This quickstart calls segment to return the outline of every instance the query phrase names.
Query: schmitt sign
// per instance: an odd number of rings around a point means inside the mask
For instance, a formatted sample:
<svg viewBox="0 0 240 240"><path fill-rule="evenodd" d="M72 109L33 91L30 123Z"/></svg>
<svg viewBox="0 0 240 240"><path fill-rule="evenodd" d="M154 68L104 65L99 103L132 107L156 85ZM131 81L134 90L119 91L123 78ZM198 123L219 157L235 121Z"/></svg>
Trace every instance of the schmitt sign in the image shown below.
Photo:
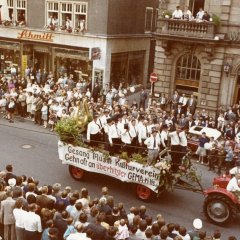
<svg viewBox="0 0 240 240"><path fill-rule="evenodd" d="M53 42L53 37L54 39L53 33L39 33L33 32L29 30L24 30L20 32L19 31L17 38L20 39L30 40L34 41L38 41Z"/></svg>

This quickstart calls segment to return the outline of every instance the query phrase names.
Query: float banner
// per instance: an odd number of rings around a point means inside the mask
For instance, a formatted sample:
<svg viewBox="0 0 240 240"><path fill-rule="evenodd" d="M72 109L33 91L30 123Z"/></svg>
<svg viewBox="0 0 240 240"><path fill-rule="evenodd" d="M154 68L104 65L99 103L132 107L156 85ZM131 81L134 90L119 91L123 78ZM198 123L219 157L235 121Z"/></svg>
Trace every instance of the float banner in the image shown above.
<svg viewBox="0 0 240 240"><path fill-rule="evenodd" d="M159 170L153 167L144 167L140 164L132 161L128 163L126 160L119 159L118 157L109 157L107 160L101 152L96 152L86 148L78 147L69 144L65 144L59 140L58 145L58 150L59 158L63 164L68 164L80 168L89 172L93 172L110 176L120 180L124 182L138 183L147 187L156 192L157 192L156 188L159 184Z"/></svg>

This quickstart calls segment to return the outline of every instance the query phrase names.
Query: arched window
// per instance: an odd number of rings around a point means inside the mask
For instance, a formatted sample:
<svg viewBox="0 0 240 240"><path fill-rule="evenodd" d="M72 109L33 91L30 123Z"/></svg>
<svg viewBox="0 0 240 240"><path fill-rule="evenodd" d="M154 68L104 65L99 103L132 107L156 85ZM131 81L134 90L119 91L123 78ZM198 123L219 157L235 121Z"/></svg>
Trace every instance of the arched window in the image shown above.
<svg viewBox="0 0 240 240"><path fill-rule="evenodd" d="M201 64L197 57L191 54L185 54L178 59L176 66L176 87L177 89L181 89L185 88L187 90L198 91L200 77L201 69Z"/></svg>

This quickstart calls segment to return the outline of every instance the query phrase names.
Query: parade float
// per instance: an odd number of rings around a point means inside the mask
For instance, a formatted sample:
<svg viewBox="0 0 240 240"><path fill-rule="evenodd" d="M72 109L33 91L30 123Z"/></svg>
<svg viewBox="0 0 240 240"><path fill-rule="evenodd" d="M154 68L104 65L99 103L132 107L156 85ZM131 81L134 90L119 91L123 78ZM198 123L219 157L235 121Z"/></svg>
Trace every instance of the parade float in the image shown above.
<svg viewBox="0 0 240 240"><path fill-rule="evenodd" d="M92 120L92 115L86 100L78 103L77 108L73 117L60 120L57 124L55 129L59 136L58 148L59 158L63 164L69 165L69 171L72 177L77 180L83 180L85 172L89 172L106 175L110 177L115 178L121 181L134 184L137 196L143 200L148 200L155 195L160 195L160 193L166 190L172 190L176 187L179 188L190 189L194 191L202 191L202 187L200 183L200 176L197 175L196 170L191 163L190 155L186 154L183 158L182 164L179 167L179 171L173 173L171 169L171 160L169 152L167 149L160 152L160 161L151 166L145 166L146 160L146 156L138 153L132 154L132 156L128 156L126 152L123 152L119 155L110 156L108 151L104 150L101 146L93 148L86 141L85 134L88 123ZM196 183L196 187L191 183Z"/></svg>

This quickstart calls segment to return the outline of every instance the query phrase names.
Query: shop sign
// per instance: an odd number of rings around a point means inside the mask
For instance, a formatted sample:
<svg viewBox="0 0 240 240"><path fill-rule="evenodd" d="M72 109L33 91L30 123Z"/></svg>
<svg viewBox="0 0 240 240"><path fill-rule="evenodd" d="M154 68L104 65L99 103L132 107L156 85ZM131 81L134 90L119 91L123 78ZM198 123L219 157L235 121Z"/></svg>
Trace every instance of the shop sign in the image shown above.
<svg viewBox="0 0 240 240"><path fill-rule="evenodd" d="M36 41L40 41L53 42L53 37L54 39L53 33L35 33L29 30L24 30L18 33L18 37L16 38L21 39L23 39Z"/></svg>
<svg viewBox="0 0 240 240"><path fill-rule="evenodd" d="M69 144L65 144L59 141L58 146L59 159L61 160L63 164L68 164L82 169L89 172L93 172L105 175L107 175L122 181L125 182L139 183L149 188L155 192L159 183L159 170L155 168L144 168L141 164L134 162L130 162L128 163L124 160L114 157L105 158L102 152L94 151L90 149L79 147L74 146Z"/></svg>

